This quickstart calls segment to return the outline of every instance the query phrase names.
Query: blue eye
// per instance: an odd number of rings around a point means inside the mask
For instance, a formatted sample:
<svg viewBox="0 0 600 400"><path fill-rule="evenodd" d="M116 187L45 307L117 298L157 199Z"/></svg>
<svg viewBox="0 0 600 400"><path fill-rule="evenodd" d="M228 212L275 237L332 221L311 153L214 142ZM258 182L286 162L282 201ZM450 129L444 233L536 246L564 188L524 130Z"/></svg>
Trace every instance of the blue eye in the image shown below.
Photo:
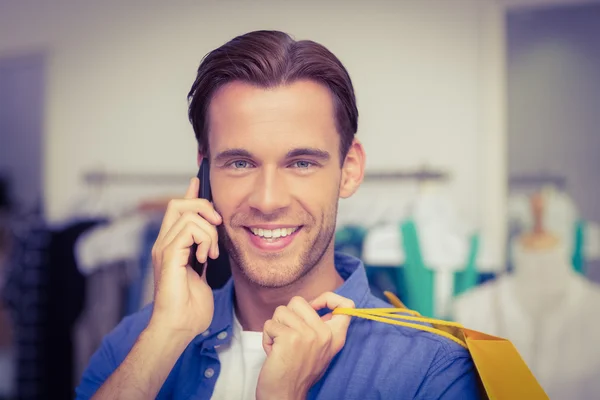
<svg viewBox="0 0 600 400"><path fill-rule="evenodd" d="M242 160L238 160L231 163L231 165L236 169L243 169L248 167L249 165L250 164L246 161Z"/></svg>
<svg viewBox="0 0 600 400"><path fill-rule="evenodd" d="M314 164L308 161L298 161L293 164L293 165L301 169L306 169L312 166Z"/></svg>

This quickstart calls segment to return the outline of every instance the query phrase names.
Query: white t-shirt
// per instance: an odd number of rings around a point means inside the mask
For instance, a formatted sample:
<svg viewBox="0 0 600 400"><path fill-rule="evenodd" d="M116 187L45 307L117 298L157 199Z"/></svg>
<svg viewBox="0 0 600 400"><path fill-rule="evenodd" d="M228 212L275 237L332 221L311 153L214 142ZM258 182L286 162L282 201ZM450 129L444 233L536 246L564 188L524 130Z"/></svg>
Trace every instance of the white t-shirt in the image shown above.
<svg viewBox="0 0 600 400"><path fill-rule="evenodd" d="M242 327L234 313L233 330L233 336L229 345L223 345L217 348L218 355L221 365L221 370L216 383L212 399L221 400L228 400L232 399L247 400L255 399L255 393L259 375L264 362L266 358L266 354L262 346L262 332L243 331Z"/></svg>

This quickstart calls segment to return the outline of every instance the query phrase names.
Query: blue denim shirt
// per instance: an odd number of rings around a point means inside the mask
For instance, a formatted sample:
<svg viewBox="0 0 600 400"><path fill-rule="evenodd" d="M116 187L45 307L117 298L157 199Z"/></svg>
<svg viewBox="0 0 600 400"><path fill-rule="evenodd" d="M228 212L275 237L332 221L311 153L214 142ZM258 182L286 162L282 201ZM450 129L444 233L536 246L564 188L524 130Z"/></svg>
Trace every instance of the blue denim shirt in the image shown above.
<svg viewBox="0 0 600 400"><path fill-rule="evenodd" d="M348 332L345 346L332 361L324 375L310 390L307 398L328 400L335 399L460 399L465 400L479 398L478 380L472 360L467 350L446 338L422 331L353 317ZM196 337L188 346L175 365L159 393L158 399L209 399L212 395L216 381L219 377L220 365L215 347L228 343L232 336L233 302L233 283L231 279L222 289L215 291L215 314L209 329ZM152 309L150 305L135 314L127 317L108 335L92 358L76 391L78 400L90 398L125 358L138 337L149 321ZM337 252L335 258L336 268L346 282L335 291L341 296L352 299L358 308L391 307L370 293L365 270L360 260Z"/></svg>

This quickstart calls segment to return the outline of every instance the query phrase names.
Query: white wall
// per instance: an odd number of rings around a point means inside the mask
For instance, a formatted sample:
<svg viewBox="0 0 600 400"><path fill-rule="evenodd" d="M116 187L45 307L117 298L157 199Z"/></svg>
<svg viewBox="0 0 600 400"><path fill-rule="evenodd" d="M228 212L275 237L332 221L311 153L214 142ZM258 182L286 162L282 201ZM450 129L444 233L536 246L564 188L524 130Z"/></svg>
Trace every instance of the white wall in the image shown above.
<svg viewBox="0 0 600 400"><path fill-rule="evenodd" d="M20 48L45 48L50 52L46 119L45 180L49 216L57 221L67 215L75 193L81 191L80 175L86 170L99 167L121 171L144 170L195 173L195 142L186 115L186 96L202 55L236 35L253 29L282 29L299 38L309 38L325 44L346 64L355 84L360 113L359 136L367 149L369 169L389 169L427 165L448 169L453 177L451 192L468 221L486 228L497 243L497 257L501 257L503 230L504 161L503 100L503 13L490 0L420 1L315 1L289 2L232 0L219 2L145 2L133 7L134 2L52 2L8 2L0 4L0 56Z"/></svg>

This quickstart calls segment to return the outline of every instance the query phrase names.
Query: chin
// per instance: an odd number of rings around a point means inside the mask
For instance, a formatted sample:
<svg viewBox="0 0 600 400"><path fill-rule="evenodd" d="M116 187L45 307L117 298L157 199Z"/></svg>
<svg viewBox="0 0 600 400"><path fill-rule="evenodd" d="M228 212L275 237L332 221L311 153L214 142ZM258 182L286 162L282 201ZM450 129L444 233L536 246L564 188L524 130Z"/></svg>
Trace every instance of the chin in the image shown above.
<svg viewBox="0 0 600 400"><path fill-rule="evenodd" d="M298 281L301 277L305 275L307 271L298 263L293 263L289 264L274 260L264 260L260 261L256 260L244 260L250 262L243 262L238 265L243 274L249 281L258 286L266 288L280 288L288 286Z"/></svg>

